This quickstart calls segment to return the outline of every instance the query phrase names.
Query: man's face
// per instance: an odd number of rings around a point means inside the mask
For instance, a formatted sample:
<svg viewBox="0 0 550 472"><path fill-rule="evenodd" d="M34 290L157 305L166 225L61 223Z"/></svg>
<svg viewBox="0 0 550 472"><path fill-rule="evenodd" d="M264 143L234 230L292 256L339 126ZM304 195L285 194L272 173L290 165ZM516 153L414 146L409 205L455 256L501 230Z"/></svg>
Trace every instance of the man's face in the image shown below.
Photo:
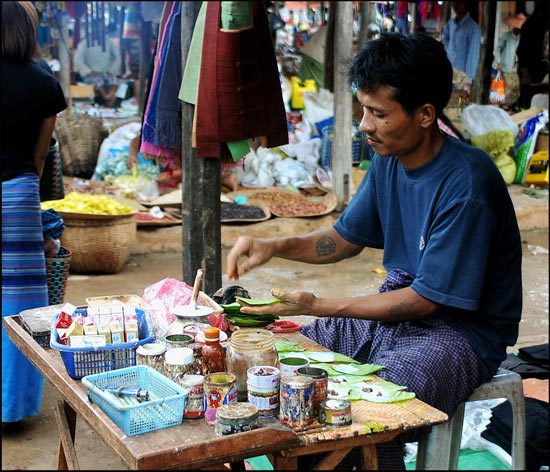
<svg viewBox="0 0 550 472"><path fill-rule="evenodd" d="M456 15L456 16L461 17L465 15L467 11L467 5L465 1L463 0L455 0L454 2L453 0L451 5Z"/></svg>
<svg viewBox="0 0 550 472"><path fill-rule="evenodd" d="M383 156L395 156L399 158L404 157L414 152L418 147L421 137L420 117L418 112L409 115L401 105L392 98L393 88L386 86L381 86L374 92L365 93L359 89L357 97L362 106L363 114L359 129L367 133L369 145L379 154Z"/></svg>

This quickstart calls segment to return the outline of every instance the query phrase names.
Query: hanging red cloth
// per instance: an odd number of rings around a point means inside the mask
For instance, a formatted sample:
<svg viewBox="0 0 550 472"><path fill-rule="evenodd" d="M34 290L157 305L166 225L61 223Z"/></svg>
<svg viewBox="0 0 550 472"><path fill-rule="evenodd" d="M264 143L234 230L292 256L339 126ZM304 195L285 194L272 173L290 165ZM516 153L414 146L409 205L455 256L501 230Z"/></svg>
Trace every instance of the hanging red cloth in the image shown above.
<svg viewBox="0 0 550 472"><path fill-rule="evenodd" d="M220 2L208 2L205 24L199 85L196 110L196 141L197 157L222 157L222 143L237 141L265 135L265 147L274 147L288 143L288 133L283 99L267 15L263 2L253 2L253 27L232 31L220 30Z"/></svg>

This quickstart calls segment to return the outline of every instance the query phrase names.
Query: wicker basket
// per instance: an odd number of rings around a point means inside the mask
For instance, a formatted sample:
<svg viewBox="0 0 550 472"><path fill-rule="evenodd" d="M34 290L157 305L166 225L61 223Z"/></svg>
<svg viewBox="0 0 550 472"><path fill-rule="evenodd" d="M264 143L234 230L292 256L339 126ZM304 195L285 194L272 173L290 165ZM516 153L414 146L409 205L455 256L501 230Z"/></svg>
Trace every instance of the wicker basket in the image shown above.
<svg viewBox="0 0 550 472"><path fill-rule="evenodd" d="M105 127L102 119L85 114L65 114L57 118L55 129L55 135L59 143L59 147L62 160L62 166L64 175L74 177L78 177L86 179L90 179L93 174L97 163L100 147L104 139L108 136L109 132Z"/></svg>
<svg viewBox="0 0 550 472"><path fill-rule="evenodd" d="M135 212L127 215L94 215L59 212L65 221L66 227L61 237L61 244L66 247L70 247L72 252L70 271L77 274L94 273L118 273L123 267L128 258L131 244L135 242L137 230Z"/></svg>
<svg viewBox="0 0 550 472"><path fill-rule="evenodd" d="M61 246L57 255L53 257L46 257L46 271L48 291L48 299L49 305L55 305L64 303L64 298L66 290L66 286L69 273L72 254L70 250L62 246Z"/></svg>

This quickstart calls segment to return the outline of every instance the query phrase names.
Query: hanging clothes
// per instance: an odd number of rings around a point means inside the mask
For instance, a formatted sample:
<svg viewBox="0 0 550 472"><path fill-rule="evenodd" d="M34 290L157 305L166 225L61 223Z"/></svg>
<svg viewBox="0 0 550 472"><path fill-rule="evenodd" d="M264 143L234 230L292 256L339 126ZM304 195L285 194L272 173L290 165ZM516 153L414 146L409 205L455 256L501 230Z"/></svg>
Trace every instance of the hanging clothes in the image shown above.
<svg viewBox="0 0 550 472"><path fill-rule="evenodd" d="M179 167L181 140L181 129L180 118L181 104L177 98L178 90L181 79L181 49L179 36L181 31L180 15L181 9L181 2L165 2L159 33L160 40L157 45L157 53L155 59L154 68L149 97L144 116L140 152L148 157L156 159L161 158L165 167L173 169Z"/></svg>
<svg viewBox="0 0 550 472"><path fill-rule="evenodd" d="M265 137L262 144L266 147L273 147L289 143L286 117L276 61L265 7L262 2L250 2L252 6L252 27L235 30L225 30L220 28L221 2L208 2L207 7L202 50L202 57L196 110L197 150L197 157L222 157L222 144L260 136Z"/></svg>

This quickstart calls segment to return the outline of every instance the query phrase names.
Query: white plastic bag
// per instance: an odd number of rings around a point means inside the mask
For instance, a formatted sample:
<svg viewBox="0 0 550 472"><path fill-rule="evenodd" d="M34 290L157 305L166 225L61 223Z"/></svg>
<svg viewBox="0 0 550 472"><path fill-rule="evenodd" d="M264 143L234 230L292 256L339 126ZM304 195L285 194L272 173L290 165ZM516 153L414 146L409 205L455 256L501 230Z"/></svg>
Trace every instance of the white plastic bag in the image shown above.
<svg viewBox="0 0 550 472"><path fill-rule="evenodd" d="M320 89L319 92L303 91L304 107L303 116L311 123L316 123L328 119L334 115L333 108L333 95L328 89Z"/></svg>
<svg viewBox="0 0 550 472"><path fill-rule="evenodd" d="M504 110L498 107L491 105L485 105L471 104L464 109L461 118L462 123L468 132L473 136L484 134L494 131L501 130L510 130L514 139L518 133L518 126Z"/></svg>

